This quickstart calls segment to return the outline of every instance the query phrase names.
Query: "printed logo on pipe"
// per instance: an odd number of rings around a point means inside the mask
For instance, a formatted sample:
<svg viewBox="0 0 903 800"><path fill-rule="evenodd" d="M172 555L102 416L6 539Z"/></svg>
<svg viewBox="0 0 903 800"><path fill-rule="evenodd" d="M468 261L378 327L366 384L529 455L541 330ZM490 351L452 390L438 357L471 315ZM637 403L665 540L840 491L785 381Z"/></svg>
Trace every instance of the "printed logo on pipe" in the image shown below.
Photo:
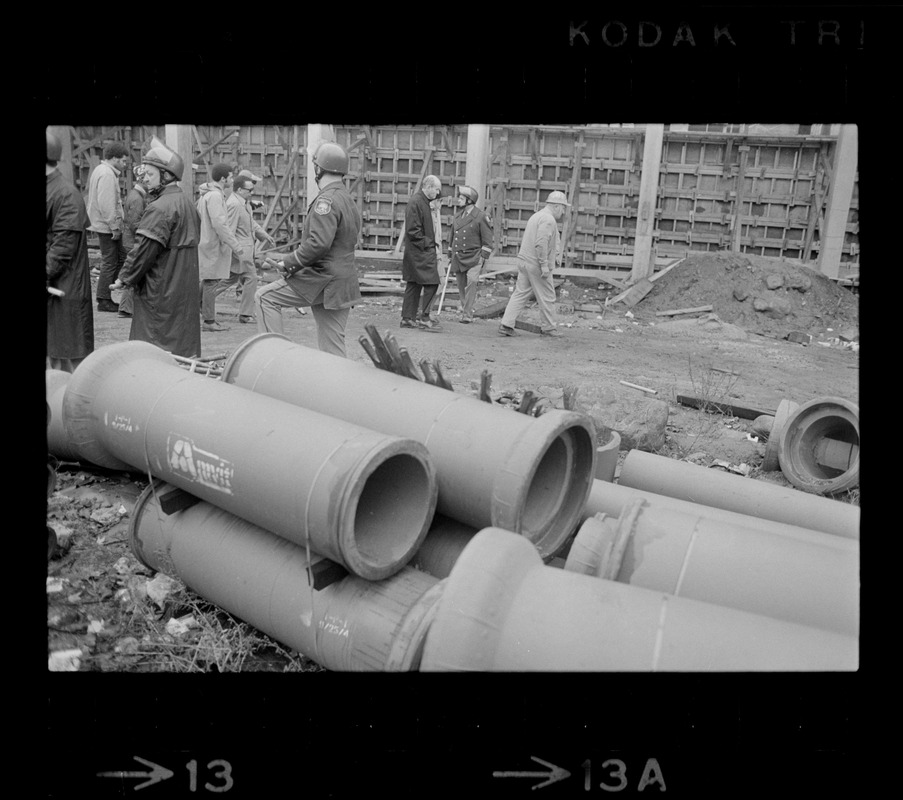
<svg viewBox="0 0 903 800"><path fill-rule="evenodd" d="M171 434L168 439L167 448L170 468L176 473L191 481L196 482L229 495L233 494L232 483L235 469L231 463L210 452L198 448L190 438Z"/></svg>

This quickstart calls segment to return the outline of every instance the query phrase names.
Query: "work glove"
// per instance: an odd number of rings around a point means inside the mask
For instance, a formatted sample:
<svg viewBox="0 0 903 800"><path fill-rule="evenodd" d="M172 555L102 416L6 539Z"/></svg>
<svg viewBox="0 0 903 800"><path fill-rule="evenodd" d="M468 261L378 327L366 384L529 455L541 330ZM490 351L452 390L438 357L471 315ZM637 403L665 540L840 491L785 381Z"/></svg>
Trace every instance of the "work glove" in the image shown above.
<svg viewBox="0 0 903 800"><path fill-rule="evenodd" d="M122 233L120 229L117 229L112 231L112 240L114 241L118 241L122 238Z"/></svg>

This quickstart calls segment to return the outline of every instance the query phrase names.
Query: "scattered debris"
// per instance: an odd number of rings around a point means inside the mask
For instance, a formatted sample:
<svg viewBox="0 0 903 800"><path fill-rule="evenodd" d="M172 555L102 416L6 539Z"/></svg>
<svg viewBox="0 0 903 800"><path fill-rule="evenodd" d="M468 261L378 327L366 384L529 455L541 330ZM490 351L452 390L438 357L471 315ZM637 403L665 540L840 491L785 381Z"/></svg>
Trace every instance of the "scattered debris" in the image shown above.
<svg viewBox="0 0 903 800"><path fill-rule="evenodd" d="M653 389L645 387L622 380L618 381L622 385L642 391L654 395L658 394L658 390Z"/></svg>

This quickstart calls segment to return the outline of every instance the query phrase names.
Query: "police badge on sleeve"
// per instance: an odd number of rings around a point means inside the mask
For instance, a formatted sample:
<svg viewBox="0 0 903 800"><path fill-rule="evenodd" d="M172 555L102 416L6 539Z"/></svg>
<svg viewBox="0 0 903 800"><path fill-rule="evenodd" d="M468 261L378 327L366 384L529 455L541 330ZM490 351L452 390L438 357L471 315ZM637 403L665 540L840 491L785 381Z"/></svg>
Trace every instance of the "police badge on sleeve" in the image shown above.
<svg viewBox="0 0 903 800"><path fill-rule="evenodd" d="M315 203L314 210L317 214L324 215L329 213L331 208L331 201L325 198L319 200Z"/></svg>

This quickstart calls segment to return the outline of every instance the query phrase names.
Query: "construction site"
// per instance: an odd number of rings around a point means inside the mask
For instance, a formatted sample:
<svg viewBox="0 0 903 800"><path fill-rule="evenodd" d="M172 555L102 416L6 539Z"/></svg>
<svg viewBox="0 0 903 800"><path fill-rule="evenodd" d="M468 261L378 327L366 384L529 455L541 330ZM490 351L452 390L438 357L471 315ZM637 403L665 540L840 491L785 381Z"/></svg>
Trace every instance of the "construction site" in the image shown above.
<svg viewBox="0 0 903 800"><path fill-rule="evenodd" d="M261 286L280 278L272 262L296 248L317 193L311 156L320 142L337 142L350 156L345 182L363 221L355 257L362 300L348 316L347 359L319 351L313 314L286 309L283 336L240 323L239 296L229 289L216 301L225 330L203 333L201 357L185 358L129 337L130 319L113 314L94 314L94 350L72 373L47 369L48 670L63 672L577 672L645 673L856 672L859 667L860 600L859 409L859 187L857 127L849 124L624 124L585 125L197 125L49 126L64 145L59 172L84 194L107 145L122 141L136 165L156 138L179 154L187 167L179 185L193 202L217 163L256 174L254 220L273 238L254 254ZM441 330L401 329L405 210L429 174L441 181L436 238L447 252L458 186L474 187L492 226L494 245L480 275L473 324L459 324L460 296L445 263L434 308ZM499 321L514 289L524 229L553 191L566 194L559 265L553 272L559 338L544 337L535 302L518 317L514 338L498 336ZM91 266L100 265L99 247L89 236ZM120 190L128 193L134 177L125 169Z"/></svg>

